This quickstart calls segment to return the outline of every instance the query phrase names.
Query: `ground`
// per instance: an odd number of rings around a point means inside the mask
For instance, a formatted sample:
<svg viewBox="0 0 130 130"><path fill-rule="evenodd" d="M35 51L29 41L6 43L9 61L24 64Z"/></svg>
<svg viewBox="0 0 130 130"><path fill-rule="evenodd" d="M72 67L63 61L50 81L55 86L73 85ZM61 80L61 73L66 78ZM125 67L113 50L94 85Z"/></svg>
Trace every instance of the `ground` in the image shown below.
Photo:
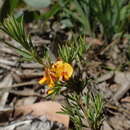
<svg viewBox="0 0 130 130"><path fill-rule="evenodd" d="M92 78L96 79L92 82L92 86L101 93L102 93L106 101L106 104L104 112L105 116L102 129L105 130L130 130L130 90L129 92L130 85L130 81L129 79L130 75L128 50L129 46L127 39L123 39L121 42L116 39L111 43L107 44L100 40L92 38L86 37L86 44L91 44L91 46L84 56L86 57L86 66L84 66L83 71L88 78ZM45 88L40 86L37 81L42 77L43 73L43 67L39 64L32 62L25 61L21 60L21 56L19 56L15 50L11 48L6 46L4 43L0 42L0 90L1 88L0 95L0 103L1 113L4 111L8 111L7 109L15 107L34 104L41 101L45 101L44 97L46 92ZM56 23L50 29L49 26L41 25L42 21L36 23L28 23L25 27L28 32L32 35L32 39L37 48L39 55L43 55L41 50L44 49L44 46L50 46L53 55L55 55L57 43L67 40L71 36L71 32L67 32L59 27ZM18 44L8 36L2 32L0 32L0 36L5 40L10 42L18 47ZM7 125L7 122L9 122L9 118L11 118L10 122L17 121L18 119L14 119L13 114L12 117L8 117L7 120L1 122L2 125ZM56 99L59 103L63 103L64 99L62 96ZM61 127L59 124L59 128ZM0 128L1 130L4 128Z"/></svg>

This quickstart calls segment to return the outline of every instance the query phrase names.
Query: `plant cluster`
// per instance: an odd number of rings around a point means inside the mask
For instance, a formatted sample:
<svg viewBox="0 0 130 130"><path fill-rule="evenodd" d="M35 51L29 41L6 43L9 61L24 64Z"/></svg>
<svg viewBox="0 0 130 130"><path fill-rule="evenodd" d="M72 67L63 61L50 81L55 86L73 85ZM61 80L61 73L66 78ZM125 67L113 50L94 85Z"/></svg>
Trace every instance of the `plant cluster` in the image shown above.
<svg viewBox="0 0 130 130"><path fill-rule="evenodd" d="M81 62L83 59L83 55L89 47L85 41L85 37L76 38L76 39L65 44L66 45L59 46L58 50L59 54L59 58L60 60L55 61L53 64L45 65L43 60L47 58L46 56L42 57L39 57L31 39L30 35L28 35L24 29L23 20L22 18L17 19L14 17L9 17L3 21L0 26L0 29L7 34L12 38L17 41L20 46L19 48L14 46L12 43L9 43L3 40L4 43L13 48L17 50L17 52L21 55L27 60L32 60L39 63L43 65L43 67L45 70L43 77L38 83L44 85L48 86L48 94L51 95L55 94L60 94L63 87L67 87L65 88L69 91L62 92L62 93L66 98L68 105L63 107L62 113L68 114L69 115L77 130L81 129L85 127L89 127L93 129L94 130L100 129L101 125L102 125L103 115L104 102L101 95L97 94L93 95L93 93L88 91L89 92L83 93L75 90L75 91L70 89L74 86L78 88L84 88L86 87L87 79L83 80L82 79L82 78L78 79L75 77L79 74L75 75L75 69L72 63L75 61Z"/></svg>
<svg viewBox="0 0 130 130"><path fill-rule="evenodd" d="M83 79L81 75L82 71L78 65L83 65L85 60L84 55L91 45L86 43L86 36L92 38L97 38L107 45L110 43L110 46L108 46L107 50L113 45L120 42L123 38L129 40L130 38L129 34L130 18L130 0L4 0L2 6L0 10L0 30L7 34L19 44L19 46L16 46L12 43L6 41L0 38L2 42L14 49L22 56L24 60L37 62L43 66L44 72L43 77L38 83L44 86L48 87L47 95L51 96L60 94L64 95L68 104L65 106L63 106L62 113L69 115L72 122L77 130L81 130L88 127L93 130L97 130L101 128L102 122L104 118L103 112L104 108L104 104L103 97L99 94L94 92L89 88L86 87L89 79ZM32 41L31 36L25 31L23 23L28 21L35 20L40 20L45 22L51 18L51 19L55 20L55 16L58 17L59 23L63 25L64 29L68 29L74 32L72 33L79 35L74 35L72 39L67 41L56 48L58 53L57 61L52 61L49 52L49 48L45 49L44 56L40 57L38 52ZM22 6L27 6L26 10L21 13L15 10ZM43 12L39 9L48 7L48 11ZM128 47L127 55L130 59L130 48ZM84 88L87 88L87 90L86 92L83 92ZM79 73L75 72L77 68ZM65 91L61 90L65 87Z"/></svg>
<svg viewBox="0 0 130 130"><path fill-rule="evenodd" d="M64 13L65 11L64 15L66 15L71 22L77 24L76 21L81 25L79 29L80 30L86 34L90 36L95 37L100 34L104 40L109 41L109 42L112 41L114 35L118 33L122 33L127 32L127 28L129 25L130 7L129 1L125 0L70 0L66 5L66 1L64 0L60 0L59 2L63 10Z"/></svg>
<svg viewBox="0 0 130 130"><path fill-rule="evenodd" d="M67 95L66 97L68 104L68 106L63 106L62 113L70 115L70 119L74 122L75 129L78 130L82 130L84 128L91 128L93 130L100 130L102 124L103 118L104 100L103 102L102 96L98 94L94 95L90 92L82 94L78 95L75 93Z"/></svg>
<svg viewBox="0 0 130 130"><path fill-rule="evenodd" d="M64 26L80 32L80 34L86 34L92 37L99 37L106 41L107 42L111 42L113 39L114 35L118 34L123 35L123 34L128 32L128 28L130 24L129 18L130 14L130 7L129 0L55 0L57 1L49 0L5 0L3 6L1 7L0 14L0 20L3 21L3 19L9 15L13 14L15 12L16 17L17 16L21 16L21 14L16 14L15 9L22 5L26 5L34 9L29 9L23 13L25 21L43 19L44 21L57 15L59 15L60 19L60 23L64 25ZM40 13L39 9L41 8L45 8L47 7L51 8L45 13Z"/></svg>

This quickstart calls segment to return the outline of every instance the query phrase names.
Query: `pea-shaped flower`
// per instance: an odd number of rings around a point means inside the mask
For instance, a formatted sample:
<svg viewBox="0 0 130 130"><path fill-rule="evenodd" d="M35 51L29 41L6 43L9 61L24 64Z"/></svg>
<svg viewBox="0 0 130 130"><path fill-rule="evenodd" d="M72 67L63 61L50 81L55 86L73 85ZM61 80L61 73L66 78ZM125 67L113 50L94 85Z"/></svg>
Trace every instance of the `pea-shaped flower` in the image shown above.
<svg viewBox="0 0 130 130"><path fill-rule="evenodd" d="M58 61L52 65L51 68L49 68L45 70L45 73L43 77L39 82L39 84L43 84L48 85L49 88L52 89L54 86L55 88L55 83L58 81L63 81L70 80L68 79L72 76L73 72L73 69L71 65L62 61ZM48 90L48 93L52 93L53 91L51 90L49 92Z"/></svg>

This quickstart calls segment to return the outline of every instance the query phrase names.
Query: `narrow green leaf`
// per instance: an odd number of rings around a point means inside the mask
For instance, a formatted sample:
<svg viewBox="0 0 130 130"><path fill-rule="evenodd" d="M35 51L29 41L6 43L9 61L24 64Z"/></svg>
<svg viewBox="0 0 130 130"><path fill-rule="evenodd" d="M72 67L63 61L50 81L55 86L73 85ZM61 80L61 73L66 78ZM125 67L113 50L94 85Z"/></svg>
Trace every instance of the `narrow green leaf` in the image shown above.
<svg viewBox="0 0 130 130"><path fill-rule="evenodd" d="M3 21L5 17L6 18L8 15L12 15L11 14L17 6L18 5L20 0L4 0L4 3L1 9L0 10L0 21Z"/></svg>

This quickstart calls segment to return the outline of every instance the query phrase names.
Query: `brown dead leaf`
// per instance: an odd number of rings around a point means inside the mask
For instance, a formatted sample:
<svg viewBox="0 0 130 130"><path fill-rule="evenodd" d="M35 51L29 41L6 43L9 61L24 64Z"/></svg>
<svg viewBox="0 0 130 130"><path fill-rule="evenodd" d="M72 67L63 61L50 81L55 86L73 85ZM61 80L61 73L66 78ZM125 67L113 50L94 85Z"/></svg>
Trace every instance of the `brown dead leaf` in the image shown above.
<svg viewBox="0 0 130 130"><path fill-rule="evenodd" d="M68 128L69 124L69 116L67 115L65 115L57 113L58 112L60 112L62 107L59 103L51 101L45 101L47 102L34 103L36 104L22 106L20 107L16 107L15 110L14 117L19 117L19 115L26 115L30 114L35 117L46 116L49 120L54 121L56 121L65 125L66 128ZM4 122L6 118L6 121L8 116L9 119L9 114L10 116L13 111L14 110L11 110L3 111L5 110L1 111L0 112L0 118L3 123L2 117L3 119L3 116L6 117L4 120Z"/></svg>
<svg viewBox="0 0 130 130"><path fill-rule="evenodd" d="M128 97L126 97L122 99L121 98L121 102L125 102L130 103L130 96Z"/></svg>
<svg viewBox="0 0 130 130"><path fill-rule="evenodd" d="M48 101L44 102L42 102L34 104L21 107L17 108L16 109L16 115L21 113L21 112L26 115L27 114L32 112L32 115L35 116L39 116L43 115L47 116L48 119L55 121L57 121L64 124L67 128L68 127L69 121L69 117L66 115L64 115L56 113L57 112L61 111L61 107L62 108L60 104L56 102Z"/></svg>
<svg viewBox="0 0 130 130"><path fill-rule="evenodd" d="M98 39L90 37L86 37L86 42L87 42L93 45L103 45L103 41L101 41Z"/></svg>

